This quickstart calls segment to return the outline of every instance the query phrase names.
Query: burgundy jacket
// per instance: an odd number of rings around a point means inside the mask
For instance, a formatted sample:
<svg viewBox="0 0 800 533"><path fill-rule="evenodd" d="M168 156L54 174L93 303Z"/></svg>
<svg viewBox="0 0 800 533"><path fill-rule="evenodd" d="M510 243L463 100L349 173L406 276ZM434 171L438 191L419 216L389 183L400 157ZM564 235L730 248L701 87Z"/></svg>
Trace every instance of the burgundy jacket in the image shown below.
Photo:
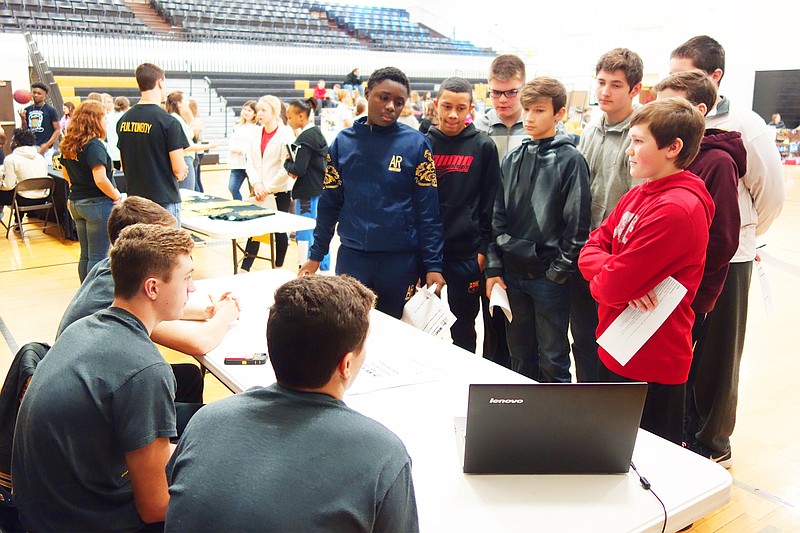
<svg viewBox="0 0 800 533"><path fill-rule="evenodd" d="M746 151L739 132L716 129L707 129L697 156L688 169L702 179L715 204L715 215L709 231L709 238L703 277L691 308L697 313L707 313L712 310L720 294L728 272L729 262L738 248L740 229L740 213L738 203L738 183L747 170Z"/></svg>

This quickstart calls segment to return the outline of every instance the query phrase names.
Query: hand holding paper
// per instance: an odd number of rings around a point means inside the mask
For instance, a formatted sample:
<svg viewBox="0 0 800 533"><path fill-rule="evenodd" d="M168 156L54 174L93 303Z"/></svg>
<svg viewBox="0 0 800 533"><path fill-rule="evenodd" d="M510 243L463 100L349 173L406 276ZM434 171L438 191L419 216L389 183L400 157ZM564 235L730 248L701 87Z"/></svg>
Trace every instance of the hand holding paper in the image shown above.
<svg viewBox="0 0 800 533"><path fill-rule="evenodd" d="M491 316L493 316L494 308L499 307L505 315L509 323L512 322L513 317L506 289L501 284L497 283L492 286L489 304L489 311Z"/></svg>
<svg viewBox="0 0 800 533"><path fill-rule="evenodd" d="M611 356L624 366L667 319L676 308L688 290L672 277L668 277L648 293L654 295L649 300L654 298L655 304L652 310L643 312L636 306L626 308L611 324L597 340L598 344L604 348Z"/></svg>
<svg viewBox="0 0 800 533"><path fill-rule="evenodd" d="M436 294L438 286L434 284L429 287L418 290L405 304L401 320L438 338L443 339L449 332L449 328L457 319Z"/></svg>

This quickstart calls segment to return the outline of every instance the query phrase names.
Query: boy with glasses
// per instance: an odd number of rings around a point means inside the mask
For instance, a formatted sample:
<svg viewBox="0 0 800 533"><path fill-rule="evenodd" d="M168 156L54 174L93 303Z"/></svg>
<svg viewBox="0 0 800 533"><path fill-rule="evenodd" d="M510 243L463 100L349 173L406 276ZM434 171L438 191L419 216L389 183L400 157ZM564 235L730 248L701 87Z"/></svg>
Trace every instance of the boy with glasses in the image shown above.
<svg viewBox="0 0 800 533"><path fill-rule="evenodd" d="M631 178L629 160L626 151L631 142L629 137L630 123L634 110L633 100L640 93L643 74L643 64L639 54L624 48L617 48L602 55L596 65L596 98L603 113L599 120L593 120L584 130L578 149L586 158L590 174L589 183L591 199L591 222L590 231L597 229L615 207L622 196L630 190L637 180ZM572 350L578 382L598 382L598 356L596 338L596 330L598 325L597 305L590 292L588 283L578 274L573 280L570 326L573 339Z"/></svg>
<svg viewBox="0 0 800 533"><path fill-rule="evenodd" d="M488 78L489 94L493 107L482 117L475 124L478 130L488 134L497 144L499 156L501 160L509 151L518 146L527 138L522 122L522 107L518 96L525 82L525 66L521 59L514 55L507 54L496 57L491 65Z"/></svg>
<svg viewBox="0 0 800 533"><path fill-rule="evenodd" d="M496 56L491 64L488 78L489 94L493 107L475 122L476 129L490 136L497 146L499 159L501 162L508 152L519 146L528 136L525 132L522 120L522 109L519 94L525 82L525 65L519 57L509 54ZM489 313L489 301L485 293L485 275L481 280L481 305L483 310L484 330L483 357L510 368L510 359L506 339L506 322L501 312L492 317Z"/></svg>

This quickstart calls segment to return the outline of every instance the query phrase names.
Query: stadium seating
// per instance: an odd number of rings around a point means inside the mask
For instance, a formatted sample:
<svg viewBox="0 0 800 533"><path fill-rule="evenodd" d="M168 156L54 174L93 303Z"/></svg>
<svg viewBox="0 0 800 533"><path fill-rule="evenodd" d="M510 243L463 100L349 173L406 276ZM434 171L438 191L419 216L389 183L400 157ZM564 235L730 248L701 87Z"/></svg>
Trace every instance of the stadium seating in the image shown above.
<svg viewBox="0 0 800 533"><path fill-rule="evenodd" d="M150 6L167 24L167 38L204 41L225 40L260 43L277 43L308 47L339 48L469 55L495 55L492 51L476 47L468 42L452 40L410 20L408 11L402 9L313 3L301 0L233 0L218 3L205 0L150 0ZM143 36L152 33L149 27L121 0L3 0L0 4L0 30L14 31L87 33L123 36Z"/></svg>

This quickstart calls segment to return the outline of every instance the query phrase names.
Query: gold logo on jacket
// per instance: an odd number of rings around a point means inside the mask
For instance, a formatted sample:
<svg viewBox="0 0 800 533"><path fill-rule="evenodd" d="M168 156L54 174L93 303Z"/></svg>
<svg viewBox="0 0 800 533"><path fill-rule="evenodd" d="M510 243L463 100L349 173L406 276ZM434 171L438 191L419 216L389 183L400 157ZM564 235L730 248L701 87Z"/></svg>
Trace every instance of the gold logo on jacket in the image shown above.
<svg viewBox="0 0 800 533"><path fill-rule="evenodd" d="M427 187L428 186L437 187L437 178L435 170L435 166L431 152L426 149L424 153L424 161L417 166L415 173L415 183L419 186Z"/></svg>
<svg viewBox="0 0 800 533"><path fill-rule="evenodd" d="M401 168L403 157L398 155L396 155L391 158L388 168L389 171L394 172L401 172Z"/></svg>
<svg viewBox="0 0 800 533"><path fill-rule="evenodd" d="M326 171L323 184L323 189L333 189L338 188L342 186L342 182L338 172L335 167L331 163L330 153L327 157L328 164L326 168Z"/></svg>

